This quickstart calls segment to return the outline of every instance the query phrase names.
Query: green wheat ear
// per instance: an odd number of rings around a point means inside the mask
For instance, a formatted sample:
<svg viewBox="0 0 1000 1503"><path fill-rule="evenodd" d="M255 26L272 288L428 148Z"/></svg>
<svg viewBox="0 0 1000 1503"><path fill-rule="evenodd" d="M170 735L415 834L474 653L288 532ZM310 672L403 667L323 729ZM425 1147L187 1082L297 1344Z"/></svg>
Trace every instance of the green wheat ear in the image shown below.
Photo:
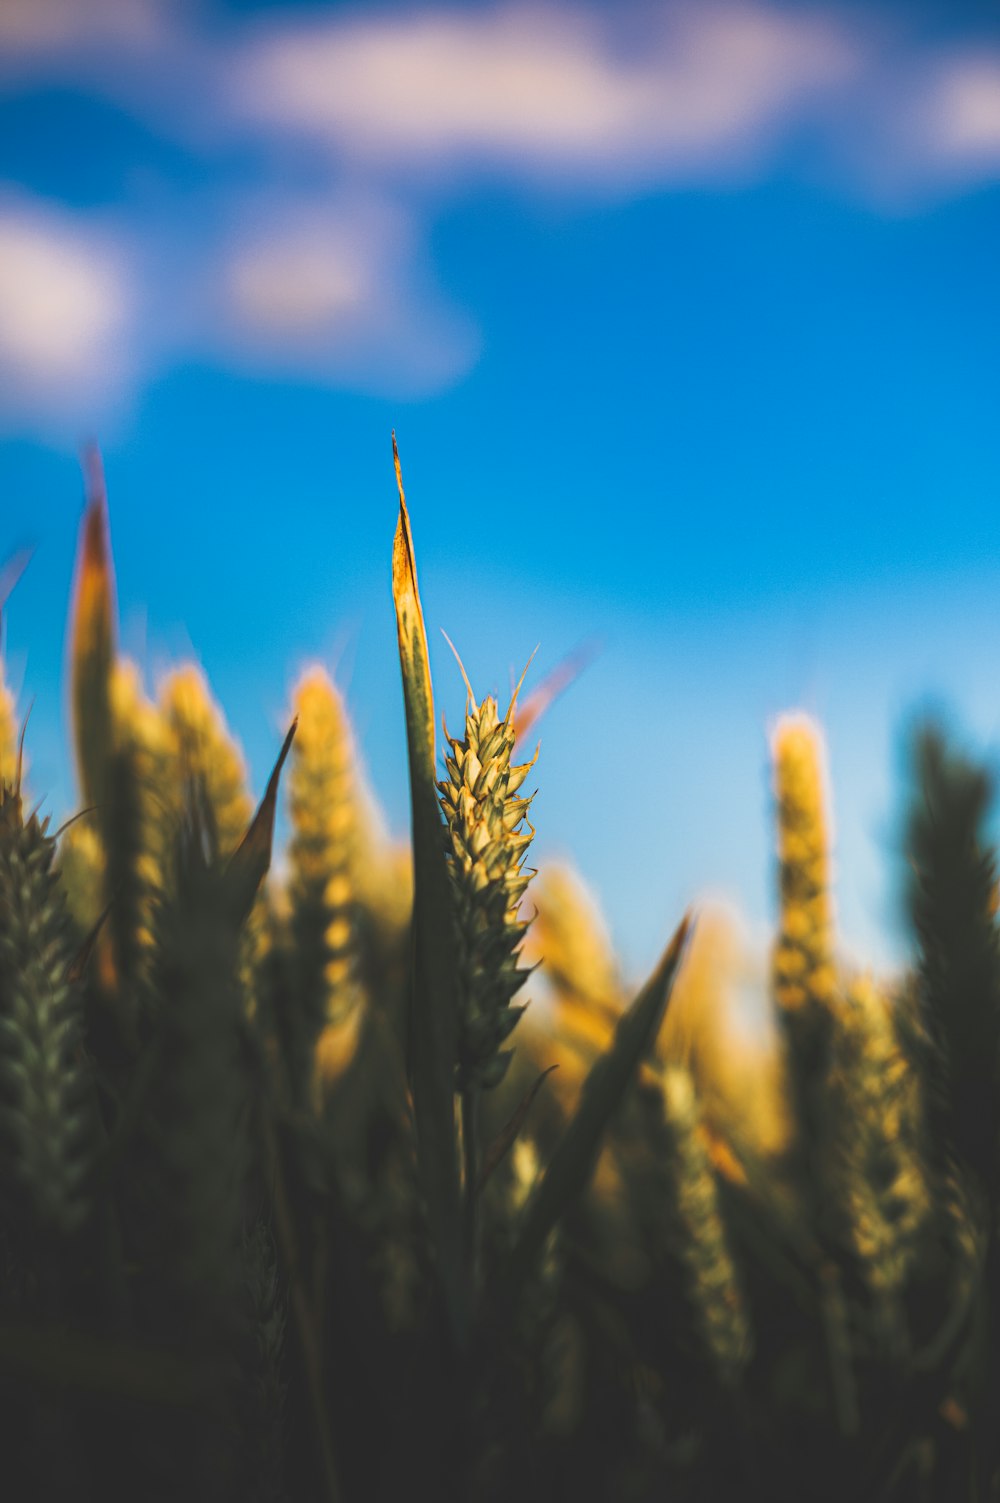
<svg viewBox="0 0 1000 1503"><path fill-rule="evenodd" d="M239 1034L241 999L238 982L239 922L233 908L227 867L219 857L202 789L188 780L171 849L165 855L168 871L154 910L155 943L150 985L156 999L162 1066L153 1081L143 1126L150 1159L146 1188L150 1198L151 1238L147 1256L166 1290L177 1297L179 1309L206 1319L231 1315L248 1163L246 1075Z"/></svg>
<svg viewBox="0 0 1000 1503"><path fill-rule="evenodd" d="M662 1110L660 1128L663 1163L668 1185L668 1220L673 1251L685 1272L688 1299L707 1351L722 1381L733 1383L751 1356L753 1343L748 1314L720 1212L718 1189L702 1130L695 1086L688 1069L669 1065L660 1079Z"/></svg>
<svg viewBox="0 0 1000 1503"><path fill-rule="evenodd" d="M932 1201L923 1158L923 1125L919 1097L915 1096L912 1067L901 1049L893 1005L868 976L860 976L846 986L835 1045L833 1083L838 1099L834 1173L840 1183L851 1244L876 1303L893 1301L901 1294L919 1249L919 1237L932 1212Z"/></svg>
<svg viewBox="0 0 1000 1503"><path fill-rule="evenodd" d="M477 704L467 680L468 696L464 739L447 737L452 752L445 759L448 777L438 784L447 828L447 848L458 944L460 1011L457 1085L459 1090L493 1088L504 1078L512 1053L501 1049L524 1009L511 1004L529 972L518 966L519 946L529 924L518 917L519 905L534 872L524 870L525 856L534 832L526 817L531 800L517 794L535 761L513 766L515 696L504 718L500 719L496 700L489 695Z"/></svg>
<svg viewBox="0 0 1000 1503"><path fill-rule="evenodd" d="M929 1081L928 1101L936 1154L943 1159L943 1146L949 1143L995 1197L1000 1181L997 1146L1000 1129L996 1067L1000 1044L1000 942L995 917L996 859L986 829L994 790L991 775L952 750L940 729L931 724L922 730L915 747L916 794L907 832L907 852L913 873L909 894L910 920L919 942L918 996L921 1019L931 1045L925 1052Z"/></svg>
<svg viewBox="0 0 1000 1503"><path fill-rule="evenodd" d="M55 866L56 842L35 812L25 822L18 785L0 787L0 1095L4 1104L0 1134L0 1180L4 1197L25 1208L37 1231L70 1234L78 1229L89 1213L89 1180L95 1148L96 1125L91 1079L80 1052L82 1013L78 988L71 974L75 953L72 925Z"/></svg>

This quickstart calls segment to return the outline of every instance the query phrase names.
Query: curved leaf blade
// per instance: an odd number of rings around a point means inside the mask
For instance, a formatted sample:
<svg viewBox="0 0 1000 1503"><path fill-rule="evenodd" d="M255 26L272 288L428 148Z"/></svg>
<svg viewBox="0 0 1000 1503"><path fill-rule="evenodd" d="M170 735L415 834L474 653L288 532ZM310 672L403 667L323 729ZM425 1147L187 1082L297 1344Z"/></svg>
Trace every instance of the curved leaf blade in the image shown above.
<svg viewBox="0 0 1000 1503"><path fill-rule="evenodd" d="M652 1047L667 1008L673 984L692 926L689 915L685 915L657 968L618 1023L613 1040L586 1077L576 1111L526 1207L522 1227L501 1281L500 1302L509 1309L540 1255L549 1234L574 1199L583 1191L594 1169L606 1127L622 1102L640 1062Z"/></svg>
<svg viewBox="0 0 1000 1503"><path fill-rule="evenodd" d="M437 790L434 708L425 629L418 589L412 535L394 434L393 453L399 496L399 513L393 548L392 577L408 741L414 866L413 955L408 1025L408 1064L418 1143L418 1161L452 1334L460 1344L464 1339L467 1306L462 1239L462 1216L455 1119L454 1078L457 1048L458 1001L451 898Z"/></svg>

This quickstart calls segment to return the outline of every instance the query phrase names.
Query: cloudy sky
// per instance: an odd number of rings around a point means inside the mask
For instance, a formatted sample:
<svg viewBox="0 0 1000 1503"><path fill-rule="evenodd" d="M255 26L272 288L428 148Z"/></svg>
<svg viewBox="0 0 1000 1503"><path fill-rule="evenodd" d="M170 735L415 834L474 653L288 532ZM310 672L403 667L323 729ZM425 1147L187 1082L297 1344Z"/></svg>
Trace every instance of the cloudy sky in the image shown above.
<svg viewBox="0 0 1000 1503"><path fill-rule="evenodd" d="M170 658L193 653L206 667L262 783L298 669L318 656L336 668L392 826L405 828L404 746L387 565L395 514L389 431L399 433L440 701L458 719L462 683L436 628L455 639L478 689L502 692L538 642L538 675L587 641L600 653L543 723L536 809L538 856L571 854L602 898L630 969L645 967L693 894L729 892L759 929L774 910L766 736L779 711L804 706L826 725L835 802L842 929L849 948L884 965L902 953L894 900L903 726L928 694L948 706L970 745L992 757L1000 737L1000 25L996 4L662 0L657 4L313 5L127 0L4 0L0 29L0 555L27 541L38 549L5 617L7 670L31 712L32 781L58 814L73 806L63 683L65 612L81 493L77 446L95 436L105 454L125 641L152 682Z"/></svg>

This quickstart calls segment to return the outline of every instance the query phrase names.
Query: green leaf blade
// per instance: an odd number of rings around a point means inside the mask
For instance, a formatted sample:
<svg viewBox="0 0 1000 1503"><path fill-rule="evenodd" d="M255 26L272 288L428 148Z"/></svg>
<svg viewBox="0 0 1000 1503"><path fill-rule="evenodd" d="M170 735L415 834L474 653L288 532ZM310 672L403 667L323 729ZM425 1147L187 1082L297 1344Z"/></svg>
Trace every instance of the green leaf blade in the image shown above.
<svg viewBox="0 0 1000 1503"><path fill-rule="evenodd" d="M413 963L408 1023L408 1065L417 1131L419 1172L427 1204L445 1302L453 1337L462 1345L467 1324L467 1298L462 1240L462 1212L455 1123L454 1080L458 1027L458 999L451 896L445 856L443 826L437 796L434 709L425 627L418 589L411 530L394 435L393 450L399 495L399 514L393 548L392 574L409 755L414 871Z"/></svg>
<svg viewBox="0 0 1000 1503"><path fill-rule="evenodd" d="M655 971L620 1020L610 1046L593 1065L583 1085L579 1105L525 1209L523 1225L498 1289L501 1306L509 1309L541 1253L548 1236L573 1200L583 1191L593 1171L607 1126L622 1102L640 1062L653 1045L668 1004L674 980L692 927L690 917L685 915Z"/></svg>

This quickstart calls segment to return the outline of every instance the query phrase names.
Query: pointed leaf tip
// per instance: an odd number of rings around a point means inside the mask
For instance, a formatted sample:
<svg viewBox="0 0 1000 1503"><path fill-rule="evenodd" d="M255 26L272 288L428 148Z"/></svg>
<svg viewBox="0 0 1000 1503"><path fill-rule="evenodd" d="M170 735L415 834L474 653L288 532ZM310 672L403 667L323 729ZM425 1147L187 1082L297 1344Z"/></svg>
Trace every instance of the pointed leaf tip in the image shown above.
<svg viewBox="0 0 1000 1503"><path fill-rule="evenodd" d="M394 434L393 435L393 454L399 501L399 513L394 541L392 566L394 599L398 608L402 599L409 595L420 609L412 534L402 477L399 457Z"/></svg>
<svg viewBox="0 0 1000 1503"><path fill-rule="evenodd" d="M298 717L295 717L289 727L269 779L265 793L246 833L229 862L229 871L237 885L237 902L244 915L249 912L260 884L270 867L279 780L298 726Z"/></svg>
<svg viewBox="0 0 1000 1503"><path fill-rule="evenodd" d="M668 1005L674 979L692 928L690 914L685 914L657 967L626 1012L620 1018L610 1045L592 1066L583 1086L576 1112L569 1123L525 1209L520 1232L505 1269L498 1277L498 1307L509 1309L540 1254L546 1238L571 1203L583 1191L593 1171L609 1123L620 1106L643 1058L651 1051Z"/></svg>
<svg viewBox="0 0 1000 1503"><path fill-rule="evenodd" d="M484 1156L476 1187L477 1194L481 1191L513 1145L539 1092L550 1074L559 1067L553 1063L542 1071L526 1092L512 1115L500 1130L489 1146Z"/></svg>
<svg viewBox="0 0 1000 1503"><path fill-rule="evenodd" d="M70 631L71 702L75 745L80 782L85 802L105 806L107 799L108 760L111 737L109 683L116 652L117 629L114 575L103 483L96 490L88 486L88 499L79 532Z"/></svg>
<svg viewBox="0 0 1000 1503"><path fill-rule="evenodd" d="M400 504L393 548L392 578L405 713L410 782L414 872L413 963L408 1010L408 1066L417 1132L418 1164L452 1337L461 1347L468 1322L454 1107L454 1072L457 1049L457 981L455 957L450 943L452 900L442 835L444 827L438 801L433 693L412 541L395 436L393 450Z"/></svg>

